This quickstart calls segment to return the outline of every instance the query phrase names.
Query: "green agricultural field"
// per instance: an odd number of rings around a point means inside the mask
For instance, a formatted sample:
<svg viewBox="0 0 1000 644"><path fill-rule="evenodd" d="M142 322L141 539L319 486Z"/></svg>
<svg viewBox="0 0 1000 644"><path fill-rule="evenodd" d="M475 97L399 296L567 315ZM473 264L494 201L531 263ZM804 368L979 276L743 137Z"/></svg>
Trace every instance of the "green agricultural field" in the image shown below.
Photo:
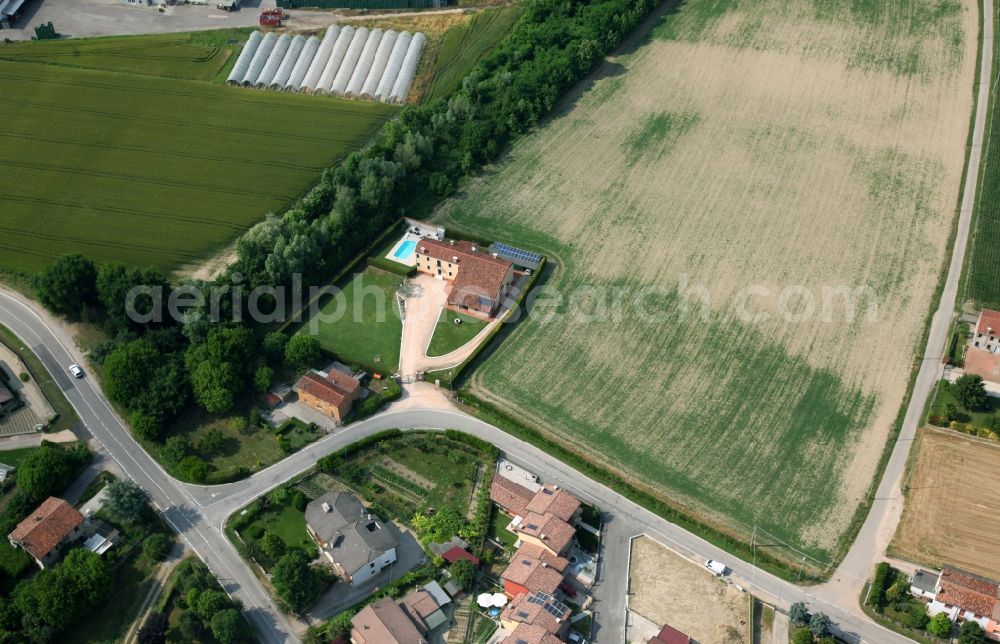
<svg viewBox="0 0 1000 644"><path fill-rule="evenodd" d="M1000 309L1000 108L994 96L991 100L988 127L988 136L982 159L979 187L968 254L966 259L964 277L965 298L971 300L973 307ZM994 65L1000 64L1000 54L994 61Z"/></svg>
<svg viewBox="0 0 1000 644"><path fill-rule="evenodd" d="M478 62L482 58L500 42L520 16L522 9L520 5L514 4L503 7L486 9L475 14L468 22L451 28L443 35L440 48L425 100L446 97L461 85L462 80L469 74Z"/></svg>
<svg viewBox="0 0 1000 644"><path fill-rule="evenodd" d="M133 38L0 45L0 75L4 83L0 106L5 118L4 146L0 146L0 189L5 199L0 215L0 270L33 272L67 251L80 252L97 260L116 260L170 270L200 260L229 243L269 211L279 211L314 183L321 171L361 143L398 109L384 104L249 90L189 79L214 79L225 69L225 49L212 44L177 43L178 59L168 63L171 46L154 47L167 57L150 68L157 74L186 76L183 80L80 67L114 67L116 53L128 54ZM61 47L80 52L63 65L28 62L34 50L42 61L54 62Z"/></svg>
<svg viewBox="0 0 1000 644"><path fill-rule="evenodd" d="M296 333L313 333L313 326L323 349L332 353L345 362L378 372L391 373L398 369L402 326L396 306L395 293L403 277L374 268L367 268L340 285L341 293L322 300L319 307L320 315L312 321L306 321Z"/></svg>
<svg viewBox="0 0 1000 644"><path fill-rule="evenodd" d="M894 3L854 2L691 0L672 6L649 33L596 73L564 111L513 146L504 161L437 212L434 221L541 252L551 260L545 286L562 296L538 298L535 309L473 373L466 384L472 393L697 518L748 542L754 524L814 557L829 561L840 555L871 485L906 392L953 225L965 158L977 48L978 4L973 0L903 0Z"/></svg>
<svg viewBox="0 0 1000 644"><path fill-rule="evenodd" d="M24 41L0 45L0 59L16 62L29 62L176 78L210 81L216 79L229 60L234 60L239 51L240 44L253 29L245 28L192 33L164 34L60 40Z"/></svg>
<svg viewBox="0 0 1000 644"><path fill-rule="evenodd" d="M460 348L470 341L487 326L487 322L478 318L452 311L443 308L430 343L426 352L428 356L433 357L445 355ZM461 324L454 324L455 319L461 320Z"/></svg>

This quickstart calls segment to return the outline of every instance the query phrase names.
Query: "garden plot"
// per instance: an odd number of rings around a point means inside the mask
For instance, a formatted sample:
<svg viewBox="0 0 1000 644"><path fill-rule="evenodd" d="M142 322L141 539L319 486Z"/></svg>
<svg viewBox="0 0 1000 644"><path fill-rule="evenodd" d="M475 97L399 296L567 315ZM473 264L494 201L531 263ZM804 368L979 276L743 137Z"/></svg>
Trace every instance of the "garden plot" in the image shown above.
<svg viewBox="0 0 1000 644"><path fill-rule="evenodd" d="M666 15L641 45L609 62L560 115L514 146L504 163L438 212L435 222L522 244L551 257L556 268L547 283L577 305L562 304L554 321L530 316L472 376L473 392L719 527L748 538L755 523L816 557L834 558L870 483L904 396L947 248L964 163L976 59L978 20L976 2L909 0L895 3L719 2L692 0ZM841 289L857 289L854 316L848 315Z"/></svg>

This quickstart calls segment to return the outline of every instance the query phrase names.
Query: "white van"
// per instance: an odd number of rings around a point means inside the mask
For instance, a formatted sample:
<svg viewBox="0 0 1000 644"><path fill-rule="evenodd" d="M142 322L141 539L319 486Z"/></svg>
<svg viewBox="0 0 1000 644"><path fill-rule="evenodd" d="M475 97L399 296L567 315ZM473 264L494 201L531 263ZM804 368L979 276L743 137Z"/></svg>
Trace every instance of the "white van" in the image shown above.
<svg viewBox="0 0 1000 644"><path fill-rule="evenodd" d="M704 566L718 576L721 576L725 575L728 569L723 563L710 559L705 562Z"/></svg>

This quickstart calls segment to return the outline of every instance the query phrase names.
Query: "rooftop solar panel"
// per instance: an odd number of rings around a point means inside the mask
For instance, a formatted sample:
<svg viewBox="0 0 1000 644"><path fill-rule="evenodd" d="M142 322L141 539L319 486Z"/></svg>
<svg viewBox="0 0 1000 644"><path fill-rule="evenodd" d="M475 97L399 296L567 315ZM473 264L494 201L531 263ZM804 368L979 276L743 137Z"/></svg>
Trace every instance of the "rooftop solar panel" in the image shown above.
<svg viewBox="0 0 1000 644"><path fill-rule="evenodd" d="M528 251L511 246L502 242L496 242L491 245L490 249L494 252L520 263L531 266L537 266L541 258L539 254Z"/></svg>

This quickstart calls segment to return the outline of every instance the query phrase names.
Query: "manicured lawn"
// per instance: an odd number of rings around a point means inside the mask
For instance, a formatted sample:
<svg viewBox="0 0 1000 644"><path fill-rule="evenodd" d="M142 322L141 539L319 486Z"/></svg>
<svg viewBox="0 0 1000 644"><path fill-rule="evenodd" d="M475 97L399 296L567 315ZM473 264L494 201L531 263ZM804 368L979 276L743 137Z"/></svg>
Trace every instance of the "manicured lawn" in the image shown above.
<svg viewBox="0 0 1000 644"><path fill-rule="evenodd" d="M426 354L432 357L445 355L460 348L470 341L487 326L488 322L474 317L453 311L446 308L442 310ZM456 319L461 320L459 324L454 323Z"/></svg>
<svg viewBox="0 0 1000 644"><path fill-rule="evenodd" d="M281 503L272 503L255 518L254 522L240 533L244 539L258 541L262 538L265 532L272 532L281 538L289 548L303 548L313 543L308 534L303 511L297 510L292 503L292 495L288 495Z"/></svg>
<svg viewBox="0 0 1000 644"><path fill-rule="evenodd" d="M334 354L342 361L381 373L392 373L398 369L402 327L395 301L395 293L403 277L374 268L368 268L343 283L339 295L327 297L320 305L320 314L307 321L298 329L297 333L315 333L324 349Z"/></svg>
<svg viewBox="0 0 1000 644"><path fill-rule="evenodd" d="M973 412L969 412L962 407L952 393L953 385L942 379L938 388L937 392L928 409L928 418L935 416L945 417L948 403L954 404L960 411L959 423L969 423L979 426L987 426L987 422L992 415L1000 412L1000 398L987 395L987 409Z"/></svg>
<svg viewBox="0 0 1000 644"><path fill-rule="evenodd" d="M50 426L50 431L58 431L68 428L78 421L78 417L59 387L34 353L9 329L0 324L0 341L16 354L27 367L34 382L38 385L46 399L58 415ZM2 217L0 217L0 231L3 226ZM4 242L0 241L0 249Z"/></svg>
<svg viewBox="0 0 1000 644"><path fill-rule="evenodd" d="M506 529L506 525L510 522L510 518L500 512L498 509L494 508L491 517L488 536L508 548L512 548L518 539L513 533Z"/></svg>

